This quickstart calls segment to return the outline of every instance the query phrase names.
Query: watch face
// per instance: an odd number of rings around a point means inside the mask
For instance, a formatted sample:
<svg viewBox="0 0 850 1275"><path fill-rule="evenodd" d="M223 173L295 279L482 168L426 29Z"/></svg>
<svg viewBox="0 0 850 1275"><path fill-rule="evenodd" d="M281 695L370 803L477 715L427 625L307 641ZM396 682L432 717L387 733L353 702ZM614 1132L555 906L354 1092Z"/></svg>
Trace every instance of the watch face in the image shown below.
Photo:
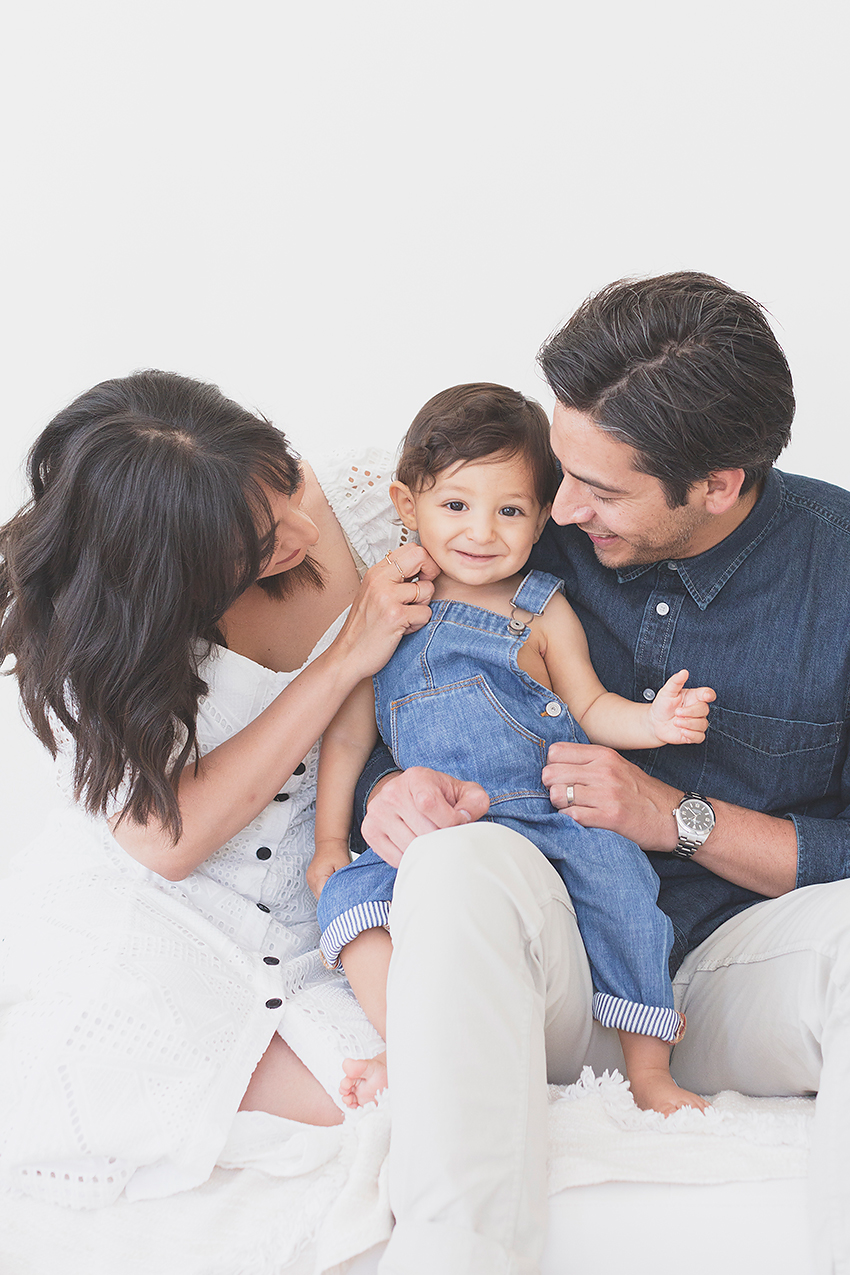
<svg viewBox="0 0 850 1275"><path fill-rule="evenodd" d="M708 834L714 825L714 815L709 805L705 802L692 799L687 799L681 803L678 809L681 825L687 829L697 834Z"/></svg>

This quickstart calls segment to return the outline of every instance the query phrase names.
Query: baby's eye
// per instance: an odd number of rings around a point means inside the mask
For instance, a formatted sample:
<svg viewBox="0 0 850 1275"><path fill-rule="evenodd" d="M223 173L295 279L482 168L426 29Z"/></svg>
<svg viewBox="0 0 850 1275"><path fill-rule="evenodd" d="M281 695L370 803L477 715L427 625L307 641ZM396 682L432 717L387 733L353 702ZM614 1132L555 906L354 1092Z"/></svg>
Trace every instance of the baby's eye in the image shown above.
<svg viewBox="0 0 850 1275"><path fill-rule="evenodd" d="M517 507L511 506L505 506L500 509L500 514L507 517L511 517L522 516L523 511Z"/></svg>
<svg viewBox="0 0 850 1275"><path fill-rule="evenodd" d="M452 500L445 503L445 507L452 512L462 512L466 507L464 502L459 500Z"/></svg>

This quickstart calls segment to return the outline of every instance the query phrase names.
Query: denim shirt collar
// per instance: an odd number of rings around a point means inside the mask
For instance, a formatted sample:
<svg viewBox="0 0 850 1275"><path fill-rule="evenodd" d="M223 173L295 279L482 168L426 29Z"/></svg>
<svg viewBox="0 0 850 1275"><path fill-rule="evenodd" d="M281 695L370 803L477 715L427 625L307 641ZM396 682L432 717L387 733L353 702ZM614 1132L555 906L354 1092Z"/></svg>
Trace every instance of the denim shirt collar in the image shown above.
<svg viewBox="0 0 850 1275"><path fill-rule="evenodd" d="M756 504L742 523L723 540L702 554L675 560L675 566L680 578L696 604L701 610L705 610L738 568L763 539L771 533L785 500L785 487L780 471L771 469ZM619 582L624 583L635 579L657 567L658 563L651 563L616 572Z"/></svg>

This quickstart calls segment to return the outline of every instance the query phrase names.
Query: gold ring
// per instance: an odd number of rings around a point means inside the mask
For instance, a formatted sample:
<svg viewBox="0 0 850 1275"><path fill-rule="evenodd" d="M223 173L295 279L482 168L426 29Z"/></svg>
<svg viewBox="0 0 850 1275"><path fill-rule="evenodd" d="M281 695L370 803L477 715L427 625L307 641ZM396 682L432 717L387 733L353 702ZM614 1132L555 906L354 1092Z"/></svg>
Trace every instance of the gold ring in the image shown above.
<svg viewBox="0 0 850 1275"><path fill-rule="evenodd" d="M571 806L574 802L575 798L574 788L571 784L566 787L567 806Z"/></svg>
<svg viewBox="0 0 850 1275"><path fill-rule="evenodd" d="M411 604L414 605L418 603L420 596L420 585L418 580L412 582L415 584L416 592Z"/></svg>
<svg viewBox="0 0 850 1275"><path fill-rule="evenodd" d="M394 567L398 572L402 581L406 579L404 573L397 562L392 556L391 552L388 551L385 556L386 561Z"/></svg>

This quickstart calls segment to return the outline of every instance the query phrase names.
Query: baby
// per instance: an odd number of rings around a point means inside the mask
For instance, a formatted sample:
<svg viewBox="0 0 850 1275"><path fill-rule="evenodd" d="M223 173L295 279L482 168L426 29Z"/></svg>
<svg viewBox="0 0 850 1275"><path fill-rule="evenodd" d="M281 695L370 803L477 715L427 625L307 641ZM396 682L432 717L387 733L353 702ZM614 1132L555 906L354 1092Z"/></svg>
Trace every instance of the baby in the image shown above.
<svg viewBox="0 0 850 1275"><path fill-rule="evenodd" d="M703 742L712 689L685 689L687 670L672 675L650 704L633 702L607 692L594 673L584 632L554 575L521 571L545 524L559 480L544 413L538 404L503 386L471 383L436 394L419 412L404 441L397 475L389 490L397 513L439 566L429 625L404 638L384 670L354 690L324 734L320 759L315 854L307 878L319 899L322 954L332 967L341 964L367 1015L385 1039L386 977L392 948L388 924L395 872L370 849L350 863L348 840L355 784L380 732L400 769L422 765L482 784L491 799L487 819L512 827L535 843L560 873L570 893L592 970L594 1017L619 1031L633 1095L638 1105L668 1114L683 1105L705 1109L704 1099L678 1088L669 1072L670 1047L684 1034L684 1017L675 1010L668 967L673 925L656 905L659 882L645 855L633 842L606 830L586 828L553 808L540 778L550 744L564 739L632 750ZM346 1060L341 1092L349 1106L363 1105L387 1084L385 1054L373 1060Z"/></svg>

